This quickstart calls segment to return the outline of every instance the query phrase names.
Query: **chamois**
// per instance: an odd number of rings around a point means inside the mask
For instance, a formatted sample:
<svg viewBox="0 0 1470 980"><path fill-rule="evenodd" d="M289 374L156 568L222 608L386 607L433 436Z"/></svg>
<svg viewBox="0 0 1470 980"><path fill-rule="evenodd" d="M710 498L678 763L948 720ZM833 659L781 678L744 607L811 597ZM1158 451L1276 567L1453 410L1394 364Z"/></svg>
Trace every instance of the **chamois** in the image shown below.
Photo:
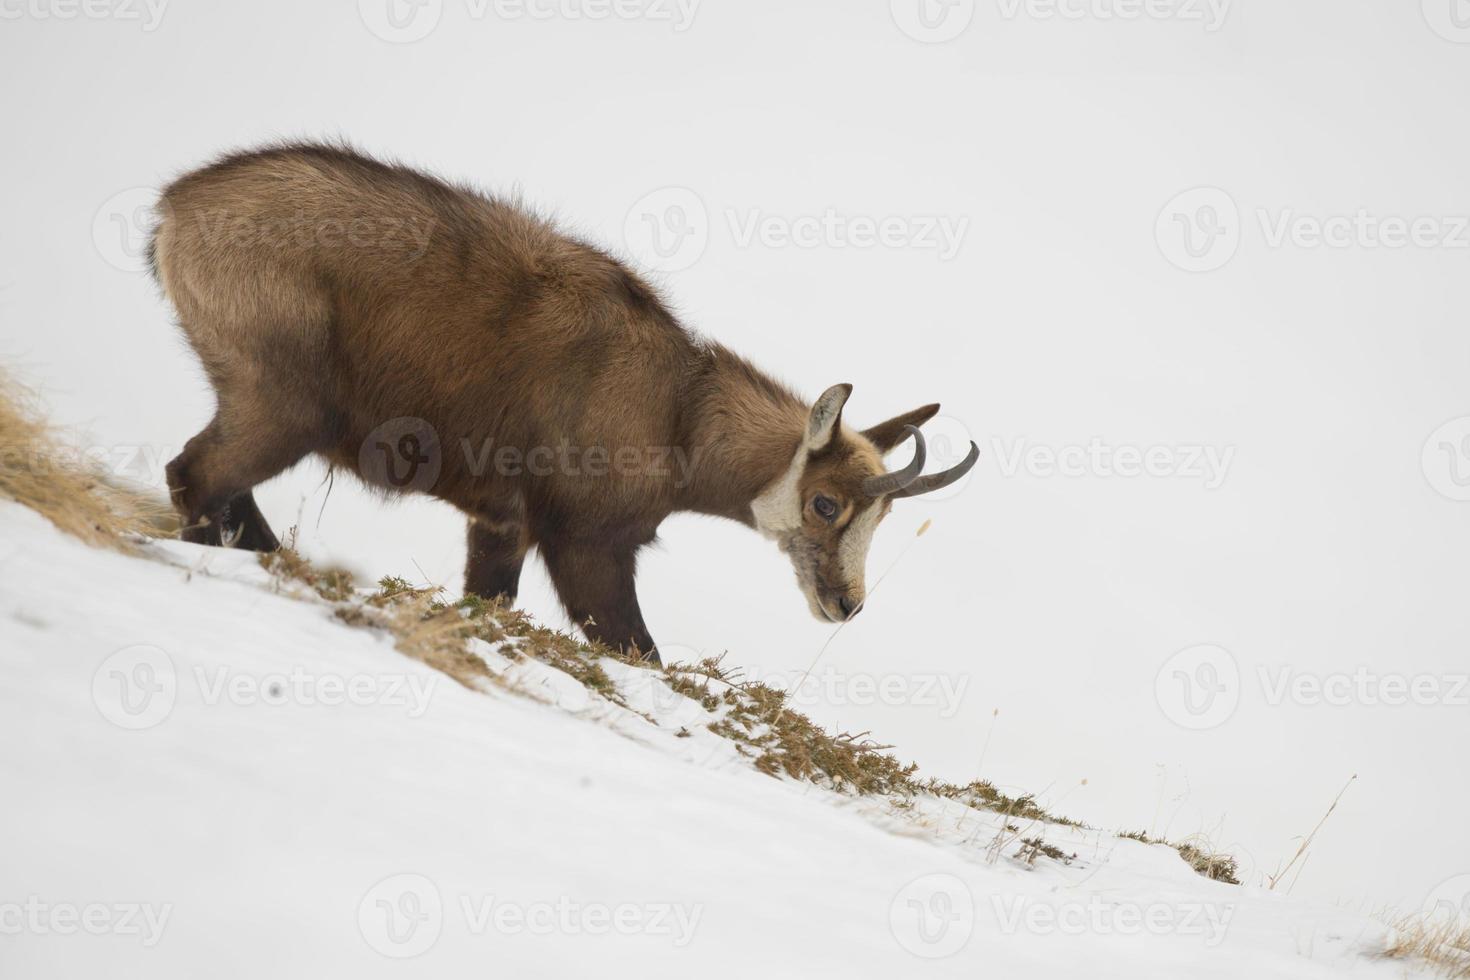
<svg viewBox="0 0 1470 980"><path fill-rule="evenodd" d="M452 503L469 516L465 592L514 601L524 557L536 547L570 616L596 641L658 659L634 591L636 556L671 512L689 511L735 519L774 539L791 560L813 615L835 623L856 614L865 599L864 564L873 532L895 499L945 487L973 467L979 449L946 473L921 476L926 447L917 427L939 411L932 403L860 432L841 423L851 385L833 385L810 406L732 351L686 331L642 278L603 250L568 237L518 205L338 146L294 143L235 154L182 176L162 192L150 263L217 395L216 415L166 468L171 497L191 542L269 550L280 546L252 497L252 488L314 453L387 493L422 492ZM881 456L912 437L916 455L904 469L885 473Z"/></svg>

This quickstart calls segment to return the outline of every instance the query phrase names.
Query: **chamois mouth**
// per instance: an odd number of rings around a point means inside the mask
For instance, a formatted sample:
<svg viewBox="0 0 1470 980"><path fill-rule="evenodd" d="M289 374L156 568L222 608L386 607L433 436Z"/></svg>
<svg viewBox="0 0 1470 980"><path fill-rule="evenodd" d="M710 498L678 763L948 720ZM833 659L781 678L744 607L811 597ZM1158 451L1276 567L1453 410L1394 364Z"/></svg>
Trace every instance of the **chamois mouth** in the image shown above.
<svg viewBox="0 0 1470 980"><path fill-rule="evenodd" d="M817 621L830 624L840 622L839 618L834 615L816 592L803 588L803 596L807 601L810 612Z"/></svg>
<svg viewBox="0 0 1470 980"><path fill-rule="evenodd" d="M816 594L812 593L807 596L812 613L819 622L825 622L831 624L839 624L851 617L833 612L826 601Z"/></svg>

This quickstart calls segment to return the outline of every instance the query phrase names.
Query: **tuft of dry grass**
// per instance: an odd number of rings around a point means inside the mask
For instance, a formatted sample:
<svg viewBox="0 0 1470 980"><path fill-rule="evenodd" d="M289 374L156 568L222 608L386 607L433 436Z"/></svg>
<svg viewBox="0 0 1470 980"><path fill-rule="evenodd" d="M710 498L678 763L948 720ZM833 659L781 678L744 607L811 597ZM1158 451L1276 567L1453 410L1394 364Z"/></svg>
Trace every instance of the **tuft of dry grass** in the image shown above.
<svg viewBox="0 0 1470 980"><path fill-rule="evenodd" d="M903 763L885 751L888 747L870 741L864 733L829 733L803 715L787 708L787 693L758 682L741 682L721 665L721 658L708 658L694 665L672 665L664 670L667 681L674 690L700 703L707 710L721 716L707 726L711 731L734 742L741 753L752 758L755 768L769 775L784 773L793 778L808 780L841 791L909 796L921 790L915 780L917 765ZM719 691L711 691L711 682L718 682Z"/></svg>
<svg viewBox="0 0 1470 980"><path fill-rule="evenodd" d="M1423 912L1410 915L1387 918L1387 922L1393 930L1390 942L1384 954L1389 957L1417 961L1425 965L1431 974L1451 980L1470 980L1470 925L1462 919L1450 920L1443 916Z"/></svg>
<svg viewBox="0 0 1470 980"><path fill-rule="evenodd" d="M63 531L91 544L127 551L140 536L158 536L170 533L173 523L171 507L157 495L125 484L105 473L83 453L67 446L38 410L36 394L0 372L0 498L11 499L39 513Z"/></svg>
<svg viewBox="0 0 1470 980"><path fill-rule="evenodd" d="M286 534L285 539L276 551L260 553L259 560L263 568L278 579L301 583L329 602L343 602L353 597L357 589L351 572L341 568L318 569L296 549L297 528L293 527Z"/></svg>
<svg viewBox="0 0 1470 980"><path fill-rule="evenodd" d="M1178 842L1172 842L1162 838L1155 838L1142 830L1118 833L1117 837L1138 841L1142 843L1162 845L1175 849L1196 873L1209 879L1239 885L1239 866L1236 857L1217 849L1205 835L1195 835Z"/></svg>
<svg viewBox="0 0 1470 980"><path fill-rule="evenodd" d="M1015 856L1029 866L1034 866L1038 857L1046 857L1069 865L1078 856L1075 852L1069 855L1061 849L1048 843L1041 836L1031 838L1026 838L1021 841L1022 846Z"/></svg>
<svg viewBox="0 0 1470 980"><path fill-rule="evenodd" d="M1238 877L1239 869L1237 860L1231 855L1215 850L1211 843L1199 837L1175 844L1171 844L1197 873L1209 879L1237 885L1241 883Z"/></svg>
<svg viewBox="0 0 1470 980"><path fill-rule="evenodd" d="M1077 827L1086 826L1079 821L1052 813L1036 802L1035 796L1029 793L1014 797L1005 793L986 780L976 780L964 785L959 785L931 779L923 783L923 789L935 795L954 800L976 809L985 809L1021 819Z"/></svg>

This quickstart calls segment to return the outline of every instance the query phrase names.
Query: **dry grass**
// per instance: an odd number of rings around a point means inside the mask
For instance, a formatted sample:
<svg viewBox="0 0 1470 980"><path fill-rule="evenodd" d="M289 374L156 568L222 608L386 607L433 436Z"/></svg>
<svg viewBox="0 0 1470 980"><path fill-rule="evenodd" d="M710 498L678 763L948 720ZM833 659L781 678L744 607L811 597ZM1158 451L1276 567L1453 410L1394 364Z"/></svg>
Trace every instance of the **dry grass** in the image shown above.
<svg viewBox="0 0 1470 980"><path fill-rule="evenodd" d="M1216 850L1210 842L1201 838L1192 838L1183 842L1170 845L1176 848L1187 863L1201 876L1230 884L1240 884L1238 862L1233 856Z"/></svg>
<svg viewBox="0 0 1470 980"><path fill-rule="evenodd" d="M786 693L759 682L742 682L722 666L720 658L710 658L693 665L672 665L664 670L667 681L674 690L700 703L705 709L720 716L708 729L734 742L741 753L751 758L756 769L771 775L782 773L839 790L867 794L911 795L918 791L915 764L904 764L884 750L888 748L866 738L867 733L828 733L802 714L788 709Z"/></svg>
<svg viewBox="0 0 1470 980"><path fill-rule="evenodd" d="M0 373L0 496L17 502L41 514L60 529L91 544L127 551L139 536L168 534L173 521L171 507L158 495L125 485L104 472L82 453L66 445L39 412L35 395L8 376Z"/></svg>
<svg viewBox="0 0 1470 980"><path fill-rule="evenodd" d="M1470 927L1462 918L1452 921L1444 916L1427 912L1387 919L1393 931L1391 942L1384 954L1390 957L1416 961L1426 966L1431 975L1457 980L1470 980Z"/></svg>
<svg viewBox="0 0 1470 980"><path fill-rule="evenodd" d="M1046 857L1064 864L1069 864L1078 857L1076 853L1068 854L1061 849L1048 843L1040 836L1022 839L1022 846L1015 856L1029 866L1034 866L1038 857Z"/></svg>
<svg viewBox="0 0 1470 980"><path fill-rule="evenodd" d="M1312 831L1303 838L1297 850L1285 866L1273 874L1267 874L1268 890L1274 890L1292 868L1301 860L1303 869L1316 835L1331 816L1344 795L1358 777L1354 773L1347 781ZM1302 869L1298 868L1298 877Z"/></svg>
<svg viewBox="0 0 1470 980"><path fill-rule="evenodd" d="M1081 823L1049 813L1030 796L1010 797L983 780L962 786L918 778L916 764L902 762L864 733L829 732L789 706L787 693L758 682L743 682L717 658L656 668L607 647L539 626L522 612L471 595L451 604L444 600L442 590L417 588L399 578L384 578L371 596L356 590L344 573L318 571L291 546L293 535L289 533L281 551L260 557L263 566L281 579L299 583L335 606L335 614L345 622L390 631L400 651L449 675L474 690L496 679L481 658L467 649L466 640L477 637L511 660L529 656L572 676L589 689L616 704L627 706L613 681L599 663L606 658L661 672L666 683L717 717L706 726L716 734L731 740L759 771L813 782L841 792L887 795L901 802L926 793L1030 820L1081 827ZM1044 846L1035 853L1052 856Z"/></svg>
<svg viewBox="0 0 1470 980"><path fill-rule="evenodd" d="M1009 796L986 780L977 780L963 786L935 780L927 780L923 785L924 790L938 796L955 800L973 808L989 810L1025 820L1079 827L1085 826L1079 821L1052 813L1037 802L1034 795Z"/></svg>
<svg viewBox="0 0 1470 980"><path fill-rule="evenodd" d="M1186 862L1201 876L1230 884L1242 884L1238 878L1239 868L1237 859L1231 855L1217 849L1213 842L1201 833L1173 843L1163 838L1155 838L1143 831L1119 832L1118 837L1150 844L1158 844L1176 849Z"/></svg>

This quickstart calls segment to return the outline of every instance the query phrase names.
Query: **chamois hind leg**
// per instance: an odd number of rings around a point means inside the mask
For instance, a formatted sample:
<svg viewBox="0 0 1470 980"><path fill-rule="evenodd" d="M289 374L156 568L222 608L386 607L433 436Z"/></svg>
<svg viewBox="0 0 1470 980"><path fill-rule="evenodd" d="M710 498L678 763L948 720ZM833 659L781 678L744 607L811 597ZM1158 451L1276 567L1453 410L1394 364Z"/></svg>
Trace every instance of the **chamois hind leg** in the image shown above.
<svg viewBox="0 0 1470 980"><path fill-rule="evenodd" d="M313 450L312 441L305 434L270 425L263 412L239 411L225 401L209 425L187 443L182 453L167 465L166 473L172 500L183 522L183 540L216 546L227 543L257 550L273 550L279 544L261 515L250 491L255 485L278 474Z"/></svg>
<svg viewBox="0 0 1470 980"><path fill-rule="evenodd" d="M464 592L488 599L502 598L508 605L517 598L519 581L528 546L526 528L523 521L493 521L485 517L472 517L469 522Z"/></svg>
<svg viewBox="0 0 1470 980"><path fill-rule="evenodd" d="M539 546L557 593L574 622L592 639L653 662L661 663L654 642L645 626L635 592L636 546L580 540L543 540Z"/></svg>

